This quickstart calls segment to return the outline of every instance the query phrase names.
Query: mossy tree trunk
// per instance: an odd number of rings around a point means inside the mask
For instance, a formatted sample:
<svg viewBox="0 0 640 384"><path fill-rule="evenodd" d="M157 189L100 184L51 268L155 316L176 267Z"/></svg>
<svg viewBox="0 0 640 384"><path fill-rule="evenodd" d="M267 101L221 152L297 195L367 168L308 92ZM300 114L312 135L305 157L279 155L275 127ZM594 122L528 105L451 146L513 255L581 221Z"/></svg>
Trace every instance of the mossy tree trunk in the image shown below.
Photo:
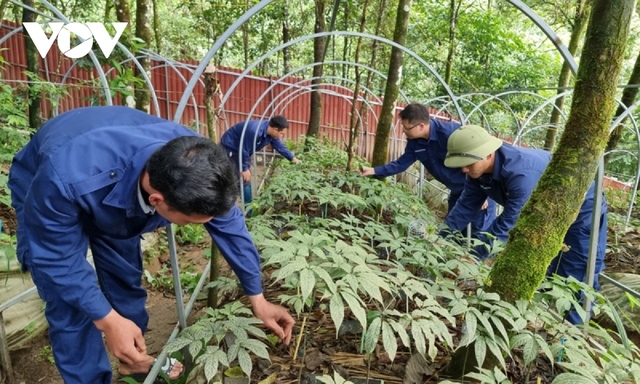
<svg viewBox="0 0 640 384"><path fill-rule="evenodd" d="M511 232L505 250L499 254L490 274L490 289L501 295L503 299L513 302L518 299L530 299L545 276L548 265L560 250L567 230L577 216L585 195L593 180L596 168L603 154L609 135L609 128L615 105L615 94L629 31L630 22L635 0L595 0L579 68L570 115L557 150Z"/></svg>
<svg viewBox="0 0 640 384"><path fill-rule="evenodd" d="M401 70L403 59L403 51L394 46L391 51L391 55L383 103L376 131L373 154L372 165L377 166L387 163L387 159L390 130L394 116L395 104L399 91L399 83L401 79ZM404 46L406 42L407 31L408 27L411 4L412 0L399 0L398 4L394 34L394 42Z"/></svg>
<svg viewBox="0 0 640 384"><path fill-rule="evenodd" d="M573 26L568 47L568 50L574 57L577 51L579 43L586 29L588 21L590 8L590 3L586 0L577 0ZM563 96L556 99L555 104L556 108L553 109L550 120L550 126L547 130L544 146L545 149L551 151L555 144L557 133L557 127L561 116L560 111L563 109L565 97ZM571 77L571 69L568 62L564 61L558 80L558 94L565 92L565 88L569 85Z"/></svg>
<svg viewBox="0 0 640 384"><path fill-rule="evenodd" d="M136 37L144 41L144 49L150 49L152 36L152 30L150 25L149 8L149 0L136 0ZM144 86L136 88L135 92L136 108L137 109L150 113L150 93L143 76L139 69L136 67L135 75L141 80L141 84L145 84ZM144 71L149 77L150 61L149 57L143 54L138 59Z"/></svg>

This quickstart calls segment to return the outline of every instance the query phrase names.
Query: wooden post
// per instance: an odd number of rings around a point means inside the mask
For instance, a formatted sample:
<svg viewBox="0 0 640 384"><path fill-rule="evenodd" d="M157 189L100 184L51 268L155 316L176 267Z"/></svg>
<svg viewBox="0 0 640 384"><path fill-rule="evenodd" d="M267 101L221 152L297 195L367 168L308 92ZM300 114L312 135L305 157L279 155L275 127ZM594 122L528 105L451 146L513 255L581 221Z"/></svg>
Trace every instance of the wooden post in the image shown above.
<svg viewBox="0 0 640 384"><path fill-rule="evenodd" d="M212 141L217 142L217 136L215 128L215 118L213 102L213 97L216 91L217 87L217 80L215 76L217 69L212 63L204 70L205 86L205 96L204 101L206 112L207 119L206 122L207 126L207 130L209 137Z"/></svg>
<svg viewBox="0 0 640 384"><path fill-rule="evenodd" d="M6 342L7 338L2 312L0 310L0 383L5 384L14 384L14 379L8 347Z"/></svg>

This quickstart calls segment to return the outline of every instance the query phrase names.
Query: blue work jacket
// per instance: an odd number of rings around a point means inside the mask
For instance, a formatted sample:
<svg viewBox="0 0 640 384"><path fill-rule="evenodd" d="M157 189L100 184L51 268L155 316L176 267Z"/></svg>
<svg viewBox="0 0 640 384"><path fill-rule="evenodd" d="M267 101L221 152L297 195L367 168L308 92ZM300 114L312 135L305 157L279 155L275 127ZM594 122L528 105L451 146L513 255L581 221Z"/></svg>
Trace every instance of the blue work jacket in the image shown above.
<svg viewBox="0 0 640 384"><path fill-rule="evenodd" d="M448 168L444 166L444 162L447 152L447 142L450 135L462 125L456 122L445 122L434 119L430 119L430 132L428 140L422 138L414 139L407 139L407 143L405 151L398 159L382 166L378 166L374 168L376 176L384 177L397 174L403 172L416 161L419 160L425 167L430 174L438 181L445 185L450 191L449 200L449 211L453 207L460 196L464 188L466 176L460 169Z"/></svg>
<svg viewBox="0 0 640 384"><path fill-rule="evenodd" d="M45 289L54 292L71 305L81 309L93 320L101 319L109 313L111 306L99 288L95 272L86 259L88 245L92 236L96 235L122 239L129 239L168 225L168 221L156 213L144 214L137 197L139 178L150 155L174 137L198 135L182 126L127 107L110 106L81 108L64 113L48 121L16 155L10 170L9 185L18 221L18 258L23 267L31 271ZM248 231L240 210L235 206L226 216L213 219L204 225L238 277L246 293L253 296L262 292L259 256Z"/></svg>
<svg viewBox="0 0 640 384"><path fill-rule="evenodd" d="M541 150L517 147L504 143L495 153L495 160L493 174L483 174L479 179L467 178L463 193L445 220L445 224L451 228L460 231L464 228L469 221L480 209L487 197L491 198L504 207L503 211L493 222L486 231L503 242L507 242L509 230L514 227L516 222L523 207L528 200L552 157L549 152ZM590 220L593 210L595 184L591 184L577 219L569 229L565 238L565 243L571 246L571 252L586 255L591 224ZM485 258L489 250L485 247L477 247L476 251L480 258ZM486 237L481 234L477 236L486 243L491 243ZM603 198L603 212L606 212L606 203Z"/></svg>
<svg viewBox="0 0 640 384"><path fill-rule="evenodd" d="M270 144L274 149L288 160L291 161L294 157L293 153L282 143L280 139L274 139L267 135L269 124L269 120L250 120L246 126L244 137L242 137L242 133L245 126L245 121L235 124L224 133L220 142L228 151L237 153L242 155L242 171L250 170L250 158L254 152L254 138L255 140L255 152Z"/></svg>

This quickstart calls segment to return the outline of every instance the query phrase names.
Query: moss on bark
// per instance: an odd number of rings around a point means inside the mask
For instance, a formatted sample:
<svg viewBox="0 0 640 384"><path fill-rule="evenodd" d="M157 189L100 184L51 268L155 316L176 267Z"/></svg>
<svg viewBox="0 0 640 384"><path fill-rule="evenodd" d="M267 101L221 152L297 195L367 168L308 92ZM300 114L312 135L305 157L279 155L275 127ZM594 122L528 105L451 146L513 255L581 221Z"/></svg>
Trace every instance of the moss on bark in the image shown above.
<svg viewBox="0 0 640 384"><path fill-rule="evenodd" d="M511 231L506 248L497 258L489 277L490 289L498 293L506 300L530 299L544 277L547 267L560 250L566 232L577 216L607 142L609 129L615 106L615 93L629 31L630 19L634 9L634 0L596 0L594 2L576 83L570 116L556 152L528 202L522 210L519 221Z"/></svg>

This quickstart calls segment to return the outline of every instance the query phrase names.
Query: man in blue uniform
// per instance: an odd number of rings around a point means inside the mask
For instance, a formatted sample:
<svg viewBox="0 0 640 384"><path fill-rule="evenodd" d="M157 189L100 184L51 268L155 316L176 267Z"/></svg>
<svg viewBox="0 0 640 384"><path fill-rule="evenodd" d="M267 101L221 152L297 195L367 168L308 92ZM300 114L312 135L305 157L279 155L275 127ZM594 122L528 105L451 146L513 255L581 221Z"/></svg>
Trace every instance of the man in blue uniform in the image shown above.
<svg viewBox="0 0 640 384"><path fill-rule="evenodd" d="M444 162L447 151L447 141L452 132L459 128L460 124L456 122L444 122L431 118L428 110L424 105L417 103L410 103L400 113L401 125L407 138L407 143L405 151L398 159L385 165L372 168L364 167L360 174L364 176L377 176L384 177L394 175L403 172L418 159L432 176L447 187L450 191L448 199L448 213L452 209L462 192L465 182L465 175L458 169L451 169L444 166ZM483 205L483 209L471 221L473 232L486 230L496 216L496 203L489 199Z"/></svg>
<svg viewBox="0 0 640 384"><path fill-rule="evenodd" d="M294 321L285 308L269 303L262 294L259 256L244 223L244 217L235 205L237 194L237 177L224 149L184 127L127 107L90 107L73 110L49 120L14 158L8 183L17 217L18 258L23 268L29 271L41 297L46 303L45 314L50 326L49 335L56 364L66 384L111 383L112 374L102 335L110 352L120 360L119 372L124 375L147 372L154 358L147 354L143 335L147 327L148 315L145 309L146 293L141 284L143 268L139 235L170 224L203 223L239 279L256 315L286 343L290 341ZM182 367L179 363L167 373L171 379L181 374ZM86 258L88 246L92 250L95 272Z"/></svg>
<svg viewBox="0 0 640 384"><path fill-rule="evenodd" d="M243 195L245 204L252 202L250 159L253 154L270 144L274 149L288 160L294 163L300 162L288 148L281 141L285 131L289 126L287 119L280 115L276 115L269 120L252 120L239 122L227 130L223 135L220 142L227 150L229 156L236 167L244 182Z"/></svg>
<svg viewBox="0 0 640 384"><path fill-rule="evenodd" d="M448 152L444 164L448 167L460 169L467 175L467 180L462 194L446 219L445 224L451 229L461 231L476 214L488 196L504 207L503 211L486 231L502 242L506 242L508 238L508 231L513 228L523 207L528 200L550 160L550 153L542 150L516 147L505 143L489 134L486 130L478 126L469 125L459 129L450 136L448 143ZM560 253L552 262L548 270L548 274L554 273L565 277L572 276L581 281L586 282L586 278L591 220L594 208L595 182L589 189L577 218L568 230L564 240L569 249ZM598 275L604 268L604 259L606 244L607 214L607 205L603 196L601 211L594 288L599 290ZM488 247L482 245L473 249L480 259L488 257ZM574 324L581 323L581 319L576 312L570 311L567 319ZM487 244L491 242L485 234L476 234L478 238Z"/></svg>

